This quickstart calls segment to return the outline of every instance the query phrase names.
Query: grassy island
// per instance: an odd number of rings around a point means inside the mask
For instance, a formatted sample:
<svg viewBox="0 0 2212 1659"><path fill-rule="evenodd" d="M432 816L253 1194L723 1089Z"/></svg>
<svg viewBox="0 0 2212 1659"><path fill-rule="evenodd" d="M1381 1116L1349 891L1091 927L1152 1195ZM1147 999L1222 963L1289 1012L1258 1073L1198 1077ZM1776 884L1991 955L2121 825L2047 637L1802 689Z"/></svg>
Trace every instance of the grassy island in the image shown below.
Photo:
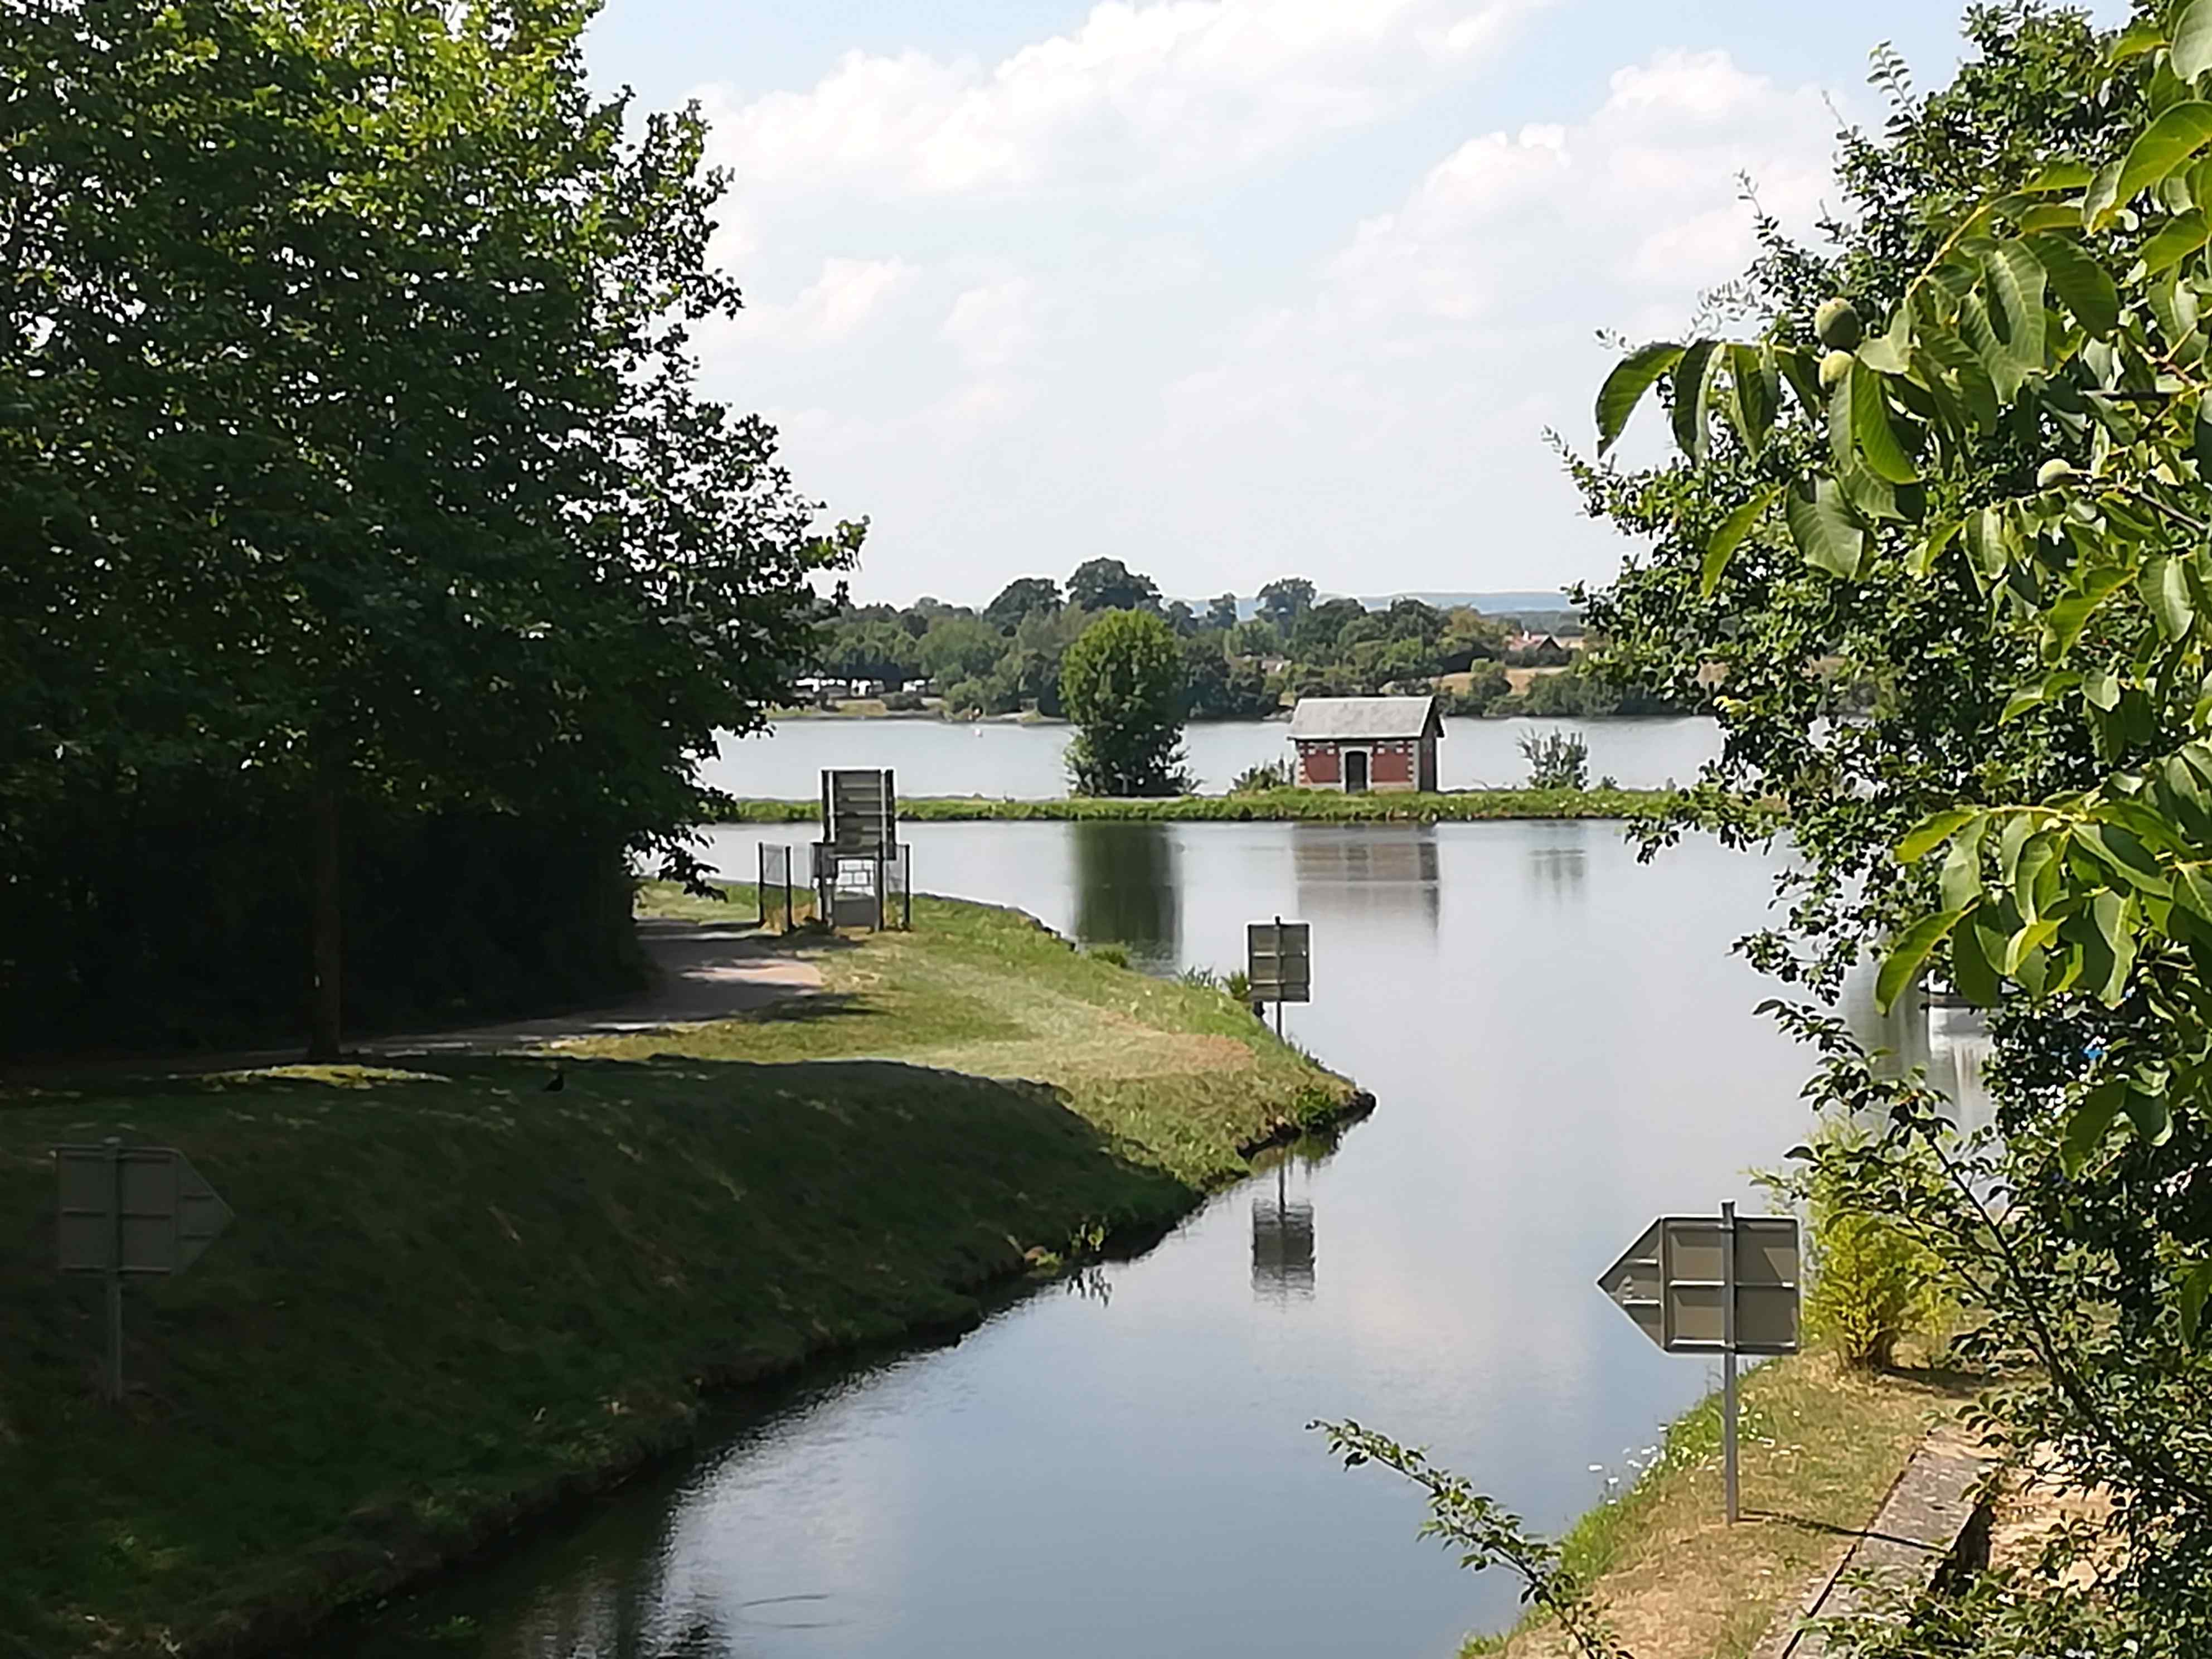
<svg viewBox="0 0 2212 1659"><path fill-rule="evenodd" d="M927 797L901 799L900 817L920 822L1069 820L1423 823L1516 819L1631 818L1656 812L1670 792L1620 789L1553 790L1505 789L1425 793L1345 794L1336 791L1288 788L1245 793L1143 799L1072 797L1027 799L982 797ZM741 799L723 822L776 823L818 821L821 809L818 800Z"/></svg>
<svg viewBox="0 0 2212 1659"><path fill-rule="evenodd" d="M709 1391L853 1345L973 1324L985 1286L1160 1234L1268 1141L1340 1121L1364 1103L1213 989L1148 979L1082 953L1016 913L925 900L911 935L785 942L821 970L821 989L735 1020L586 1042L563 1051L559 1091L548 1056L406 1057L380 1064L0 1085L0 1655L241 1652L297 1637L326 1611L469 1552L551 1504L601 1488L687 1441ZM99 1400L100 1287L53 1273L51 1146L108 1136L183 1148L238 1216L187 1276L130 1289L124 1405ZM644 908L727 921L726 908L650 889Z"/></svg>

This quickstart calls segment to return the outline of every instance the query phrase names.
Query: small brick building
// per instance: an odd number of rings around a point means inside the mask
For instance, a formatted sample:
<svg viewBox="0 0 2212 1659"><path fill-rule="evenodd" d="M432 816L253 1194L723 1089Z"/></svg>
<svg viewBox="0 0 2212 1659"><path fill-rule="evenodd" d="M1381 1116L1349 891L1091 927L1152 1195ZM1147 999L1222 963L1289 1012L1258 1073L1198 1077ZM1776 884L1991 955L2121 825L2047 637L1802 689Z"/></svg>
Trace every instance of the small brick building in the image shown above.
<svg viewBox="0 0 2212 1659"><path fill-rule="evenodd" d="M1296 782L1302 787L1340 789L1349 793L1418 790L1433 793L1437 787L1437 744L1443 728L1431 696L1303 697L1294 708L1290 737L1297 750Z"/></svg>

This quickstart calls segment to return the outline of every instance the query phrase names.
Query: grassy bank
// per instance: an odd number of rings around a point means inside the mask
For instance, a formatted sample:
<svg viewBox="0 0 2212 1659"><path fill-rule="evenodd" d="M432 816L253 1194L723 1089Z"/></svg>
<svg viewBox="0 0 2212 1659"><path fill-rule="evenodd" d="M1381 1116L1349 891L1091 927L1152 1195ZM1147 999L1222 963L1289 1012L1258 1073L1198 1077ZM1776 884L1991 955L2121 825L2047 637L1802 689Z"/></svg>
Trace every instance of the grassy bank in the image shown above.
<svg viewBox="0 0 2212 1659"><path fill-rule="evenodd" d="M1569 790L1480 790L1428 793L1372 793L1349 795L1333 791L1292 788L1220 796L1201 795L1154 799L1064 798L1040 799L939 797L902 799L901 818L918 822L1046 820L1369 822L1431 823L1511 819L1627 818L1655 811L1668 792L1615 789ZM723 822L766 823L813 823L821 816L819 800L751 799L740 801Z"/></svg>
<svg viewBox="0 0 2212 1659"><path fill-rule="evenodd" d="M1710 1397L1669 1428L1626 1492L1588 1512L1562 1542L1562 1560L1593 1584L1616 1634L1638 1659L1744 1659L1782 1607L1797 1606L1813 1578L1830 1567L1851 1534L1868 1525L1931 1423L1954 1413L1971 1395L1971 1383L1949 1372L1907 1370L1871 1376L1848 1372L1826 1355L1807 1354L1771 1363L1751 1373L1743 1384L1739 1464L1744 1520L1732 1528L1723 1522L1719 1398ZM1469 1639L1464 1655L1505 1655L1507 1659L1572 1659L1573 1650L1547 1621L1534 1618L1505 1636Z"/></svg>
<svg viewBox="0 0 2212 1659"><path fill-rule="evenodd" d="M568 1058L558 1093L544 1059L446 1058L380 1068L305 1068L0 1091L0 1655L234 1650L296 1634L315 1613L478 1546L553 1500L597 1489L687 1438L705 1391L845 1346L973 1322L980 1288L1037 1265L1156 1234L1245 1166L1243 1147L1345 1114L1352 1089L1280 1046L1219 993L1146 979L1084 956L1012 913L926 902L915 935L812 945L827 981L822 994L668 1040L627 1036ZM187 1276L130 1291L127 1400L118 1412L94 1397L100 1340L97 1284L52 1273L51 1146L109 1135L185 1148L239 1216Z"/></svg>

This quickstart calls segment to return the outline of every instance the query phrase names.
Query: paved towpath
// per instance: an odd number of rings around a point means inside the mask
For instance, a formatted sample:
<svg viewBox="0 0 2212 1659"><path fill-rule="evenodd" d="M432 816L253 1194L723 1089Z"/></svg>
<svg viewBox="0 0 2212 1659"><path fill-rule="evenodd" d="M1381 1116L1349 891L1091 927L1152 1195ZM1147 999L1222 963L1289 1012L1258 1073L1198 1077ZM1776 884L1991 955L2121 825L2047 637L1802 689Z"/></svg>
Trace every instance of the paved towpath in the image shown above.
<svg viewBox="0 0 2212 1659"><path fill-rule="evenodd" d="M798 959L787 940L726 922L696 922L653 919L638 922L638 937L656 969L653 985L629 1000L611 1006L458 1030L371 1039L350 1047L370 1054L501 1052L539 1048L572 1038L623 1034L727 1018L821 989L823 977L815 965Z"/></svg>

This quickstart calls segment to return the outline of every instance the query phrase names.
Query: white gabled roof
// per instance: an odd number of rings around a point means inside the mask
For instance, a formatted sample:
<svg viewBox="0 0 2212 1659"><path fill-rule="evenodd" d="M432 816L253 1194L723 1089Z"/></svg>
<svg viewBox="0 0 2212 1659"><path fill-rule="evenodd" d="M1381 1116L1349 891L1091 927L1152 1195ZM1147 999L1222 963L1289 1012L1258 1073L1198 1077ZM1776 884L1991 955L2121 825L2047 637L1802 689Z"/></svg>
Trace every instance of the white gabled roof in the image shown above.
<svg viewBox="0 0 2212 1659"><path fill-rule="evenodd" d="M1292 739L1398 739L1419 738L1429 726L1434 705L1433 696L1376 696L1372 697L1309 697L1299 699L1294 708L1290 734Z"/></svg>

